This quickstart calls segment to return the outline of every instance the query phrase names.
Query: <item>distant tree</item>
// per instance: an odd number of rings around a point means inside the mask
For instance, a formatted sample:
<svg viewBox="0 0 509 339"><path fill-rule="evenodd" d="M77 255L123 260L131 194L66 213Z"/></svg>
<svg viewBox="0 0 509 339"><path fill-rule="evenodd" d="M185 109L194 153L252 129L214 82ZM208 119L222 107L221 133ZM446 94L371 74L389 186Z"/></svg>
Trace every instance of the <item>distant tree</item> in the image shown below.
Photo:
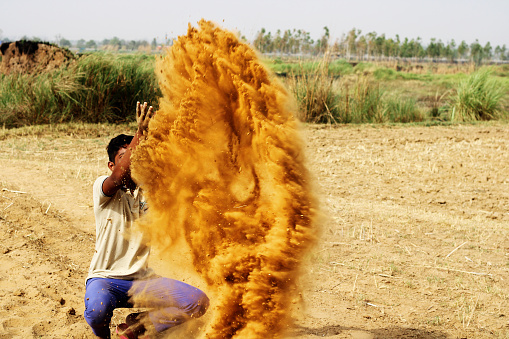
<svg viewBox="0 0 509 339"><path fill-rule="evenodd" d="M276 32L276 34L273 42L274 46L275 52L280 52L281 54L281 44L282 40L281 35L281 31L279 28Z"/></svg>
<svg viewBox="0 0 509 339"><path fill-rule="evenodd" d="M264 36L266 31L265 28L262 28L259 32L258 31L254 40L254 44L255 48L262 52L264 52L263 47Z"/></svg>
<svg viewBox="0 0 509 339"><path fill-rule="evenodd" d="M103 39L102 43L100 44L103 46L109 45L110 44L110 40L108 39Z"/></svg>
<svg viewBox="0 0 509 339"><path fill-rule="evenodd" d="M314 43L314 41L315 40L311 39L310 34L309 32L303 31L303 41L302 39L303 51L305 53L311 53L312 51L312 47Z"/></svg>
<svg viewBox="0 0 509 339"><path fill-rule="evenodd" d="M157 41L155 37L152 41L151 45L152 49L156 49L157 45Z"/></svg>
<svg viewBox="0 0 509 339"><path fill-rule="evenodd" d="M62 38L60 40L59 46L68 48L72 47L72 46L71 42L68 39Z"/></svg>
<svg viewBox="0 0 509 339"><path fill-rule="evenodd" d="M429 43L426 49L427 56L430 58L435 59L440 57L443 56L443 44L441 40L436 41L436 38L431 38Z"/></svg>
<svg viewBox="0 0 509 339"><path fill-rule="evenodd" d="M301 53L302 39L302 30L298 29L299 30L294 31L294 40L293 45L294 53Z"/></svg>
<svg viewBox="0 0 509 339"><path fill-rule="evenodd" d="M397 33L396 35L396 39L394 40L393 41L392 52L392 56L397 57L400 55L401 51L401 42L400 37Z"/></svg>
<svg viewBox="0 0 509 339"><path fill-rule="evenodd" d="M375 32L371 32L366 34L367 46L367 52L368 58L373 56L375 55L376 47L376 41L377 33Z"/></svg>
<svg viewBox="0 0 509 339"><path fill-rule="evenodd" d="M364 35L363 35L358 38L356 46L357 53L357 57L363 60L365 55L367 54L367 46L368 44Z"/></svg>
<svg viewBox="0 0 509 339"><path fill-rule="evenodd" d="M408 58L413 56L410 42L409 41L406 37L400 48L400 51L399 56L404 58Z"/></svg>
<svg viewBox="0 0 509 339"><path fill-rule="evenodd" d="M86 45L86 48L92 49L96 49L97 47L97 45L95 41L93 40L89 40L88 42L87 40L85 47Z"/></svg>
<svg viewBox="0 0 509 339"><path fill-rule="evenodd" d="M483 48L483 51L484 57L489 59L490 58L493 56L492 51L492 47L489 41L488 41Z"/></svg>
<svg viewBox="0 0 509 339"><path fill-rule="evenodd" d="M470 53L471 59L476 65L480 65L484 57L484 52L483 48L479 43L477 39L476 40L476 41L470 45Z"/></svg>
<svg viewBox="0 0 509 339"><path fill-rule="evenodd" d="M60 46L60 42L61 38L62 38L60 34L57 34L55 37L55 44Z"/></svg>
<svg viewBox="0 0 509 339"><path fill-rule="evenodd" d="M83 39L79 39L76 44L76 47L79 49L84 49L86 45L86 41Z"/></svg>
<svg viewBox="0 0 509 339"><path fill-rule="evenodd" d="M394 57L398 55L399 51L399 45L396 41L391 38L387 39L386 39L383 45L383 54L388 57Z"/></svg>
<svg viewBox="0 0 509 339"><path fill-rule="evenodd" d="M346 49L347 47L346 53L349 59L352 55L356 54L356 40L359 35L360 35L361 31L354 28L353 29L349 31L346 37Z"/></svg>
<svg viewBox="0 0 509 339"><path fill-rule="evenodd" d="M263 49L264 47L265 51L270 53L274 51L275 49L275 44L273 39L272 38L272 33L270 32L264 36L263 45Z"/></svg>
<svg viewBox="0 0 509 339"><path fill-rule="evenodd" d="M336 55L341 55L341 43L339 39L336 39L330 48L331 53L335 54Z"/></svg>
<svg viewBox="0 0 509 339"><path fill-rule="evenodd" d="M500 60L509 60L509 54L506 54L507 50L505 43L500 49Z"/></svg>
<svg viewBox="0 0 509 339"><path fill-rule="evenodd" d="M469 47L467 43L463 40L458 47L457 51L460 57L465 59L469 51Z"/></svg>
<svg viewBox="0 0 509 339"><path fill-rule="evenodd" d="M383 57L384 55L384 48L386 39L385 34L383 34L375 38L375 52L379 57Z"/></svg>
<svg viewBox="0 0 509 339"><path fill-rule="evenodd" d="M422 45L422 39L419 37L418 36L413 45L414 54L413 52L413 54L415 58L423 58L425 55L425 50L423 46ZM412 41L414 41L413 39Z"/></svg>
<svg viewBox="0 0 509 339"><path fill-rule="evenodd" d="M330 31L329 30L327 26L323 26L324 32L321 38L317 42L317 52L320 53L325 53L327 50L329 46Z"/></svg>
<svg viewBox="0 0 509 339"><path fill-rule="evenodd" d="M444 50L444 56L451 62L455 60L457 56L457 52L455 40L453 38L447 45Z"/></svg>
<svg viewBox="0 0 509 339"><path fill-rule="evenodd" d="M284 53L289 53L291 52L292 44L292 34L291 30L285 30L283 34L282 40L283 50Z"/></svg>
<svg viewBox="0 0 509 339"><path fill-rule="evenodd" d="M126 48L127 46L127 49L132 51L133 50L137 49L138 45L139 45L136 41L132 40L128 42Z"/></svg>
<svg viewBox="0 0 509 339"><path fill-rule="evenodd" d="M118 37L114 37L109 41L108 45L109 45L116 49L120 49L122 47L122 43L120 39Z"/></svg>

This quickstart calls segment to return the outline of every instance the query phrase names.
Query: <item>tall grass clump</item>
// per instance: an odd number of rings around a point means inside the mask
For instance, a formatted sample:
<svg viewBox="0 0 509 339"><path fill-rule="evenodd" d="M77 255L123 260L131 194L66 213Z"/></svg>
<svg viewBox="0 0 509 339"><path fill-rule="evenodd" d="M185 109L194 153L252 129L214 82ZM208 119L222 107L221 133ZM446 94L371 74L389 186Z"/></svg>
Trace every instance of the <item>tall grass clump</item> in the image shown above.
<svg viewBox="0 0 509 339"><path fill-rule="evenodd" d="M302 121L314 123L338 123L336 119L338 115L337 109L338 95L334 90L333 85L334 81L333 77L329 76L329 61L326 55L315 69L311 71L303 69L302 68L300 74L292 74L289 79L288 84L299 106L300 118Z"/></svg>
<svg viewBox="0 0 509 339"><path fill-rule="evenodd" d="M78 80L80 74L69 72L53 71L39 74L24 74L16 73L9 75L0 75L0 124L9 127L17 127L27 125L31 125L53 123L58 123L70 120L68 114L72 111L72 107L76 104L74 97L76 93L83 89Z"/></svg>
<svg viewBox="0 0 509 339"><path fill-rule="evenodd" d="M400 123L419 122L425 120L425 116L421 112L417 105L416 100L412 98L393 98L392 97L384 99L384 112L385 120L391 122Z"/></svg>
<svg viewBox="0 0 509 339"><path fill-rule="evenodd" d="M161 95L154 72L154 57L145 55L90 54L84 57L78 62L74 71L83 75L79 78L79 82L86 90L80 91L76 101L80 104L74 108L80 113L83 121L92 122L125 122L135 120L134 111L136 101L146 101L155 106Z"/></svg>
<svg viewBox="0 0 509 339"><path fill-rule="evenodd" d="M494 78L490 78L491 72L489 69L481 69L470 76L459 84L454 94L450 98L451 121L460 122L470 122L484 120L490 120L500 118L503 114L500 109L500 105L501 99L504 94L504 89Z"/></svg>
<svg viewBox="0 0 509 339"><path fill-rule="evenodd" d="M93 123L104 122L126 122L135 120L134 108L136 101L146 101L157 107L158 99L161 95L154 71L154 57L145 55L119 55L96 53L82 56L74 62L55 70L29 74L14 73L7 75L0 75L0 124L7 127L16 127L28 125L69 122L89 122Z"/></svg>
<svg viewBox="0 0 509 339"><path fill-rule="evenodd" d="M353 84L346 82L342 83L339 89L340 92L337 111L337 121L341 123L378 123L385 122L385 117L383 113L383 91L378 84L374 83L367 77L362 76L356 78Z"/></svg>

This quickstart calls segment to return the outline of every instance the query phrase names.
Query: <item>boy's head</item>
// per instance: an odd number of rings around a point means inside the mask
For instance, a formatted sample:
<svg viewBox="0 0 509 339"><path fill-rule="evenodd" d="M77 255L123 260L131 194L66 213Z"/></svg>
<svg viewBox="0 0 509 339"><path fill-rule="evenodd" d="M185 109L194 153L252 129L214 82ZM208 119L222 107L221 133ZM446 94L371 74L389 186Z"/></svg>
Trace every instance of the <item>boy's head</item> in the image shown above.
<svg viewBox="0 0 509 339"><path fill-rule="evenodd" d="M107 147L107 150L109 161L115 163L115 158L120 149L124 148L132 142L133 136L125 135L126 134L121 134L111 139Z"/></svg>

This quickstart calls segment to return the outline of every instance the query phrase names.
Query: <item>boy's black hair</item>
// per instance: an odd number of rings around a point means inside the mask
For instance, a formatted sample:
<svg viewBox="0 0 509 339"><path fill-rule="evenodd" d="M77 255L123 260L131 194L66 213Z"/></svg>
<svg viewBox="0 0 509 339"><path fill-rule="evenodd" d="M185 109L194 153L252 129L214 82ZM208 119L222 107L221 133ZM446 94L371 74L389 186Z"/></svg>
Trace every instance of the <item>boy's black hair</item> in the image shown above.
<svg viewBox="0 0 509 339"><path fill-rule="evenodd" d="M131 142L133 138L133 136L122 134L121 134L110 140L110 141L106 149L107 149L108 157L109 157L109 161L114 162L115 162L115 157L120 149L124 147L125 145L129 145Z"/></svg>

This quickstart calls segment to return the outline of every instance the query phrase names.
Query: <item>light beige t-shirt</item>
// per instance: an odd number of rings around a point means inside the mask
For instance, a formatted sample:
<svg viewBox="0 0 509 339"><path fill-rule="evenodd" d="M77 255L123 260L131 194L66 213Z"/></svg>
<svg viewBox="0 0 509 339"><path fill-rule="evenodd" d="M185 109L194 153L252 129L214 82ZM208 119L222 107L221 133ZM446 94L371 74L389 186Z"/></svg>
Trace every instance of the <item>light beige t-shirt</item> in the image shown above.
<svg viewBox="0 0 509 339"><path fill-rule="evenodd" d="M103 183L107 176L100 176L93 185L93 197L96 226L96 241L95 250L90 267L87 279L98 277L131 280L144 278L152 272L148 267L148 260L150 249L142 241L142 234L131 229L132 224L146 211L146 205L140 189L136 189L132 194L126 190L119 189L113 196L109 197L104 194L102 188Z"/></svg>

